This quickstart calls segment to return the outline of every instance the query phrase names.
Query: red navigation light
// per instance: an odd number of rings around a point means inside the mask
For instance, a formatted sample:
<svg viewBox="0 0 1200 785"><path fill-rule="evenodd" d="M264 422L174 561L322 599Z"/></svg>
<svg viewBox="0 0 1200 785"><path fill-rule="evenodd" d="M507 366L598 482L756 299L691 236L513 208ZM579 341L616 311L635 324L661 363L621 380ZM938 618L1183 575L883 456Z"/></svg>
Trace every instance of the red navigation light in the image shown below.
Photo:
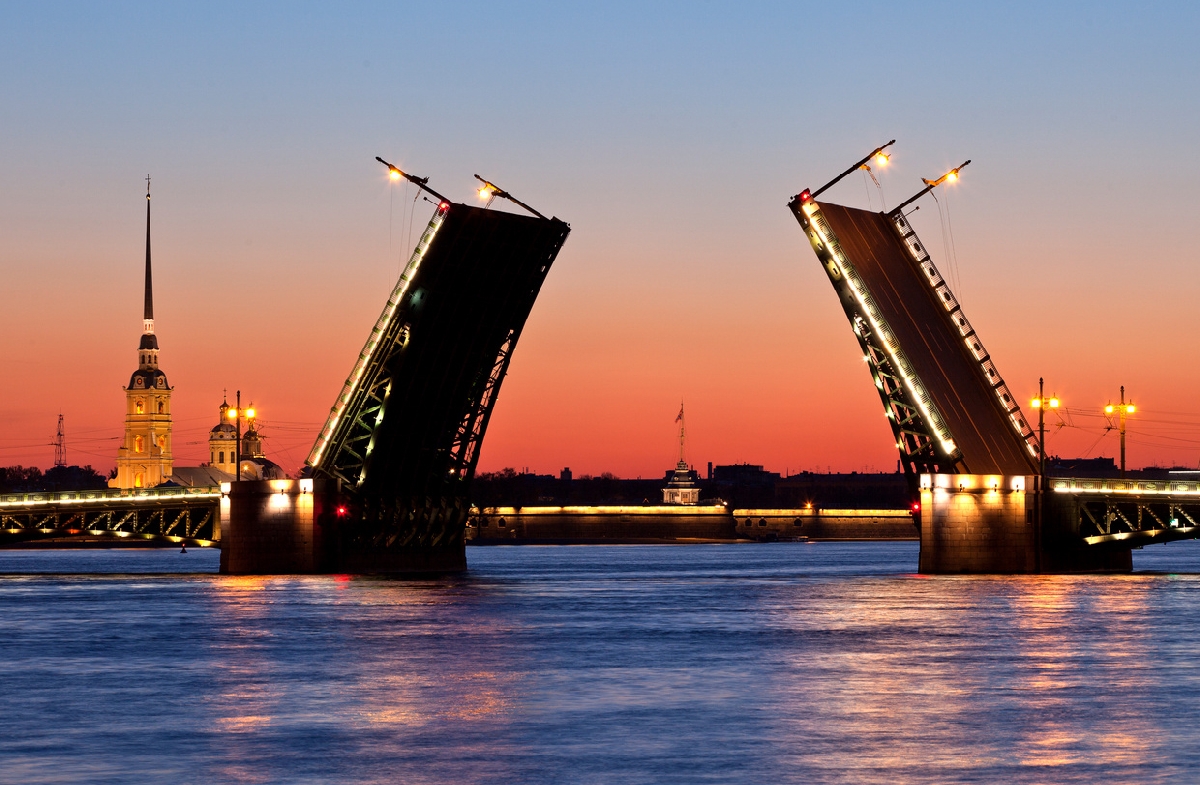
<svg viewBox="0 0 1200 785"><path fill-rule="evenodd" d="M450 206L448 202L443 201L438 206L439 210L446 210Z"/></svg>
<svg viewBox="0 0 1200 785"><path fill-rule="evenodd" d="M807 202L812 198L809 189L804 189L798 196L799 201L803 202Z"/></svg>
<svg viewBox="0 0 1200 785"><path fill-rule="evenodd" d="M911 506L911 511L914 513L919 513L921 506L919 502L913 502Z"/></svg>
<svg viewBox="0 0 1200 785"><path fill-rule="evenodd" d="M336 512L339 517L344 517L347 513L347 508L344 506L338 506Z"/></svg>

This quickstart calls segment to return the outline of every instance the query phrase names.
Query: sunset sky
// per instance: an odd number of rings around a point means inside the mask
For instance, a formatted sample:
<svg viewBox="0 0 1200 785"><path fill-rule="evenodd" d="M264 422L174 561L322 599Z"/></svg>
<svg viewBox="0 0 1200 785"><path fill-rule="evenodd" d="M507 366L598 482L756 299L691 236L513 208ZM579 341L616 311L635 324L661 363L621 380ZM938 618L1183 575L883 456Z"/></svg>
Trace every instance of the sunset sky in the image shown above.
<svg viewBox="0 0 1200 785"><path fill-rule="evenodd" d="M996 3L986 12L959 4L491 3L339 5L3 4L0 18L0 464L51 465L57 414L65 414L69 462L111 468L123 427L123 399L141 331L145 175L153 176L155 305L162 366L174 388L176 465L201 463L224 387L260 409L270 456L291 472L299 467L432 207L388 180L375 155L391 160L457 201L472 201L476 171L573 228L525 328L483 447L480 468L660 476L677 458L675 415L685 399L691 463L761 463L773 471L895 469L897 456L878 398L832 288L785 204L795 192L824 183L879 144L896 137L892 166L878 175L889 208L968 157L962 181L922 200L913 221L1013 391L1028 399L1042 375L1068 408L1048 439L1051 454L1116 456L1117 438L1099 413L1124 384L1139 410L1129 423L1129 464L1200 465L1200 369L1191 353L1200 289L1196 228L1200 204L1199 13L1194 5ZM876 187L856 174L825 195L835 202L880 209Z"/></svg>

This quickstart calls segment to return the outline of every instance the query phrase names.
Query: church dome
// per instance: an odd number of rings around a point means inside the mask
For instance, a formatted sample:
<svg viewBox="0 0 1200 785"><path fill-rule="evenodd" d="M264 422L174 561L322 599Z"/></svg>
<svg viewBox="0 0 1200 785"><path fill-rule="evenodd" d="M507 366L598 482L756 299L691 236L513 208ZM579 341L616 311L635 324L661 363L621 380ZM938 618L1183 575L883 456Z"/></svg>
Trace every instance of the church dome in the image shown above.
<svg viewBox="0 0 1200 785"><path fill-rule="evenodd" d="M221 435L225 438L233 439L236 438L236 429L234 425L226 422L222 422L212 428L210 432L213 435Z"/></svg>
<svg viewBox="0 0 1200 785"><path fill-rule="evenodd" d="M151 369L139 369L132 374L129 385L127 389L132 390L169 390L170 388L164 373L156 368Z"/></svg>
<svg viewBox="0 0 1200 785"><path fill-rule="evenodd" d="M152 333L144 333L141 337L139 345L139 350L143 350L152 349L156 350L159 348L156 335Z"/></svg>

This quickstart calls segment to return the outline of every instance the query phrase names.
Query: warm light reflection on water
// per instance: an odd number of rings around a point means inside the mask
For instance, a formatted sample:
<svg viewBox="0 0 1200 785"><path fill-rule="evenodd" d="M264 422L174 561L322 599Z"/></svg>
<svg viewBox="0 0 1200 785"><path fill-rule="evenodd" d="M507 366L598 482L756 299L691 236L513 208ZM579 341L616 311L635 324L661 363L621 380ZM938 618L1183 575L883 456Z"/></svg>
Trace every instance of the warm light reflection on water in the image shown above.
<svg viewBox="0 0 1200 785"><path fill-rule="evenodd" d="M1191 740L1200 694L1200 543L1179 543L1136 554L1139 569L1171 566L1183 573L1123 576L923 577L909 574L917 556L911 543L797 544L749 546L482 548L470 550L471 574L460 578L408 583L342 576L250 578L130 573L215 568L215 552L194 559L159 553L0 553L0 571L89 569L122 574L1 576L0 714L11 732L0 738L0 782L853 782L1186 782L1200 765Z"/></svg>

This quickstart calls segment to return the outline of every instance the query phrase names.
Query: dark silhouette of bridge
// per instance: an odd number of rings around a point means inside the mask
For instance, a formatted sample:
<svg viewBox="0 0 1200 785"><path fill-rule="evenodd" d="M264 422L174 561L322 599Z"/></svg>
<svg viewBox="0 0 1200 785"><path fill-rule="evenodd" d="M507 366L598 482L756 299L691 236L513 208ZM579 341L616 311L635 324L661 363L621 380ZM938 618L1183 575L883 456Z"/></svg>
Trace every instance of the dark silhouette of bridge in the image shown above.
<svg viewBox="0 0 1200 785"><path fill-rule="evenodd" d="M465 568L463 538L470 507L469 491L489 419L525 323L546 276L569 233L569 224L547 217L483 178L482 197L507 199L531 214L523 215L452 202L430 188L426 178L414 177L381 160L394 178L405 177L437 200L434 212L334 404L307 461L307 479L297 483L235 483L230 493L230 520L222 545L222 569L231 572L351 571L380 572L444 571Z"/></svg>
<svg viewBox="0 0 1200 785"><path fill-rule="evenodd" d="M965 163L934 181L924 180L925 188L889 212L873 212L817 200L822 193L884 152L895 140L878 148L820 189L802 191L788 202L830 280L859 343L888 418L912 496L914 516L922 532L921 570L933 572L1028 572L1058 570L1128 570L1131 546L1200 536L1200 487L1194 482L1057 478L1048 483L1039 466L1041 444L991 357L906 217L904 208L943 183L956 180Z"/></svg>

